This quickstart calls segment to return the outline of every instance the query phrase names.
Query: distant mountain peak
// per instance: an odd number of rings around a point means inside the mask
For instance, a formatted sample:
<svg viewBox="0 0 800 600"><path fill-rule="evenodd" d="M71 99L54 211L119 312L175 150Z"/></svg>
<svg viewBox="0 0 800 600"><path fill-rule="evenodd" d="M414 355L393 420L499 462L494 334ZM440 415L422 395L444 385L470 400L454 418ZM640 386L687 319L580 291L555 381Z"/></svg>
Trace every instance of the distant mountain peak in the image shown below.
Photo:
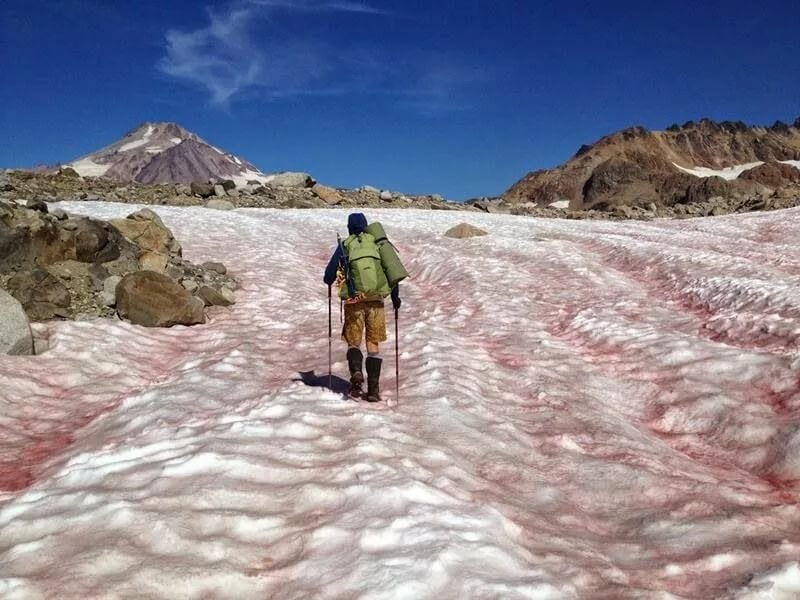
<svg viewBox="0 0 800 600"><path fill-rule="evenodd" d="M211 145L196 134L173 122L143 122L112 144L69 163L81 176L100 176L123 181L133 181L141 183L188 183L213 179L233 179L239 186L250 180L268 182L271 178L251 163Z"/></svg>

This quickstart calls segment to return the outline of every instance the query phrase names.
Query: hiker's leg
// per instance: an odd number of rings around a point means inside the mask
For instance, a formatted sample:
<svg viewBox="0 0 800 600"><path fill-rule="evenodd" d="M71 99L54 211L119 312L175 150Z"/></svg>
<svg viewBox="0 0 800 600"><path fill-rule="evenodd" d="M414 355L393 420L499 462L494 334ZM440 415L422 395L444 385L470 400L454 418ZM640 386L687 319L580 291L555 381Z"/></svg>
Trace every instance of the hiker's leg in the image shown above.
<svg viewBox="0 0 800 600"><path fill-rule="evenodd" d="M358 397L362 396L364 378L362 370L363 355L360 349L361 340L363 335L364 327L364 309L357 304L345 304L344 312L345 316L342 336L348 345L348 349L346 354L350 376L350 387L349 392L351 396Z"/></svg>
<svg viewBox="0 0 800 600"><path fill-rule="evenodd" d="M366 360L367 382L368 389L366 399L372 402L376 402L381 400L379 388L379 383L382 360L379 354L379 343L387 339L383 302L373 302L367 303L366 312L366 338L368 355Z"/></svg>

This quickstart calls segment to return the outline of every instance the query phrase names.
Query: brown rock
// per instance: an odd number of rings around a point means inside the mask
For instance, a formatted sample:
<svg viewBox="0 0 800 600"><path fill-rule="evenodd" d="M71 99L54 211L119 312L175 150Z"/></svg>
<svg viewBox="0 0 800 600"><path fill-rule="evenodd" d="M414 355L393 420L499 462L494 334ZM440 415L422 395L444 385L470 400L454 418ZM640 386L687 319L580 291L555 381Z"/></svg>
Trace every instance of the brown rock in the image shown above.
<svg viewBox="0 0 800 600"><path fill-rule="evenodd" d="M488 232L467 223L461 223L448 230L444 235L448 237L460 239L479 236L488 235Z"/></svg>
<svg viewBox="0 0 800 600"><path fill-rule="evenodd" d="M165 273L167 268L169 258L165 255L157 252L145 252L139 259L140 269L160 273Z"/></svg>
<svg viewBox="0 0 800 600"><path fill-rule="evenodd" d="M67 287L57 278L43 269L36 268L30 271L18 273L10 278L7 285L9 293L19 301L32 321L41 321L51 319L57 316L66 316L71 300Z"/></svg>
<svg viewBox="0 0 800 600"><path fill-rule="evenodd" d="M234 303L233 294L227 290L218 290L209 286L201 286L197 291L197 296L202 299L206 306L229 306Z"/></svg>
<svg viewBox="0 0 800 600"><path fill-rule="evenodd" d="M317 183L311 189L313 193L327 204L333 206L342 202L342 198L336 190L330 187Z"/></svg>
<svg viewBox="0 0 800 600"><path fill-rule="evenodd" d="M178 324L191 325L205 322L203 310L203 301L193 296L181 286L165 275L148 271L143 271L126 275L116 287L116 305L119 316L129 320L133 323L149 327L168 327Z"/></svg>
<svg viewBox="0 0 800 600"><path fill-rule="evenodd" d="M124 219L114 219L109 222L117 230L128 240L147 252L154 252L169 256L173 247L174 239L171 231L166 227L158 216L151 211L146 209L130 215Z"/></svg>

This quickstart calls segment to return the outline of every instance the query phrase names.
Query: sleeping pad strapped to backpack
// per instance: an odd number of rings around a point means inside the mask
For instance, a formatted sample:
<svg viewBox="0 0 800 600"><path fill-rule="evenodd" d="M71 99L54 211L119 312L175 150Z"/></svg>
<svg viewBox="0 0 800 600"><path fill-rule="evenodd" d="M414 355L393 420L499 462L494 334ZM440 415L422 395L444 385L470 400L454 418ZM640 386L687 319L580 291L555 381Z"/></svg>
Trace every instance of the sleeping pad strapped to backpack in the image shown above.
<svg viewBox="0 0 800 600"><path fill-rule="evenodd" d="M388 283L390 289L395 287L399 282L408 277L408 274L401 261L394 247L388 239L382 226L379 222L373 222L366 228L366 232L372 235L379 251L381 264L386 276Z"/></svg>

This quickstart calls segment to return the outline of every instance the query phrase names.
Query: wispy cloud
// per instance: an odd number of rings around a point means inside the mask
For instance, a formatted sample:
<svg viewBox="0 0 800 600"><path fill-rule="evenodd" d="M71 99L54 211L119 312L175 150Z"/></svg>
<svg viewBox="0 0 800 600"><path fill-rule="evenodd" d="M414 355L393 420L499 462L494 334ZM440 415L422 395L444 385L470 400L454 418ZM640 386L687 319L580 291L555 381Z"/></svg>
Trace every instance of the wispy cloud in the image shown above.
<svg viewBox="0 0 800 600"><path fill-rule="evenodd" d="M341 18L352 15L388 17L393 14L363 2L344 0L238 0L222 11L208 10L209 25L192 31L170 30L166 33L165 53L157 67L165 74L198 86L207 91L212 105L225 108L236 98L257 96L275 98L304 95L324 96L360 93L398 98L401 104L427 114L436 114L465 107L463 100L455 101L454 96L477 81L476 72L454 63L446 57L429 55L415 50L414 58L404 57L402 62L380 47L358 45L351 40L329 41L291 27L281 28L282 20L298 14L339 13Z"/></svg>

